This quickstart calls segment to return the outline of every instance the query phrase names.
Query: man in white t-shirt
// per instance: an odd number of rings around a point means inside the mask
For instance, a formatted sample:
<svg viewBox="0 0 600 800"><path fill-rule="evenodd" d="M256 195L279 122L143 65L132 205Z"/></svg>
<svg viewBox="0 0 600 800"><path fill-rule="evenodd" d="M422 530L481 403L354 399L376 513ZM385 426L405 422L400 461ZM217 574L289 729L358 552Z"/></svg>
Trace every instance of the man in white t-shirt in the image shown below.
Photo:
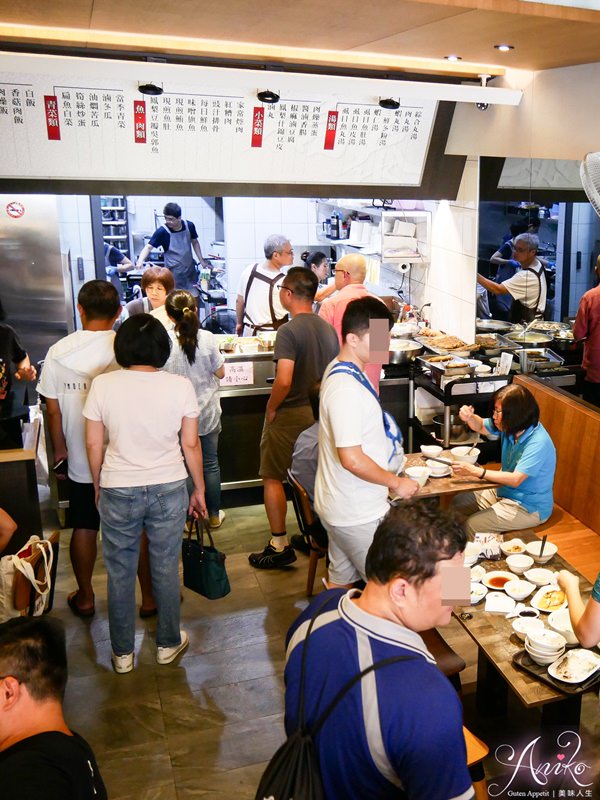
<svg viewBox="0 0 600 800"><path fill-rule="evenodd" d="M518 323L525 322L531 322L538 315L543 315L546 304L547 292L547 282L543 266L537 257L539 242L537 235L530 233L524 233L515 237L513 241L513 259L519 263L521 268L511 277L499 284L480 275L476 276L478 283L494 295L511 295L513 299L511 311L511 320Z"/></svg>
<svg viewBox="0 0 600 800"><path fill-rule="evenodd" d="M275 234L268 237L264 244L265 262L251 264L245 269L240 278L236 303L237 323L236 331L238 335L254 335L261 330L275 330L288 319L287 312L281 303L276 285L280 283L284 276L282 269L293 264L293 250L286 236Z"/></svg>
<svg viewBox="0 0 600 800"><path fill-rule="evenodd" d="M392 317L386 306L377 298L367 296L348 303L342 322L342 345L339 356L327 367L321 384L320 403L319 457L315 487L315 508L329 535L329 578L331 587L349 587L359 579L365 580L365 558L377 526L388 510L388 492L399 498L408 498L418 490L418 484L410 479L400 477L388 470L391 448L384 424L382 408L364 369L370 360L371 330L380 321L389 332L392 324Z"/></svg>
<svg viewBox="0 0 600 800"><path fill-rule="evenodd" d="M70 555L78 589L68 597L69 606L76 615L85 617L94 615L94 595L92 587L92 575L96 557L99 517L95 502L94 489L85 446L85 423L82 412L93 378L102 373L118 369L113 348L115 334L112 327L121 311L118 293L112 283L93 279L82 286L77 299L77 306L83 328L63 338L50 348L46 356L37 390L46 400L49 430L54 452L54 465L58 476L68 475L70 524L73 528L70 546Z"/></svg>

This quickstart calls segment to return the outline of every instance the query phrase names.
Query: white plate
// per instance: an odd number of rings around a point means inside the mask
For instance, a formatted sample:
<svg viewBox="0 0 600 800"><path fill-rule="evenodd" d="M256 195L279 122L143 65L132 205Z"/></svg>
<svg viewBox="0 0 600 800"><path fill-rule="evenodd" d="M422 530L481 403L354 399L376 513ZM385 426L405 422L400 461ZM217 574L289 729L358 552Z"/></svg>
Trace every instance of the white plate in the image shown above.
<svg viewBox="0 0 600 800"><path fill-rule="evenodd" d="M583 682L593 675L600 667L600 656L592 651L580 648L572 650L562 656L548 667L548 673L555 679L566 683L575 684ZM562 672L565 670L566 674Z"/></svg>
<svg viewBox="0 0 600 800"><path fill-rule="evenodd" d="M486 572L485 568L478 565L471 568L471 582L480 582L483 577L485 576Z"/></svg>
<svg viewBox="0 0 600 800"><path fill-rule="evenodd" d="M488 589L480 583L475 582L471 582L471 593L470 595L471 605L475 605L485 598L488 592Z"/></svg>
<svg viewBox="0 0 600 800"><path fill-rule="evenodd" d="M507 571L495 570L495 571L486 572L486 576L482 580L483 584L490 589L497 591L502 591L506 582L510 580L514 580L514 573ZM504 577L507 579L502 586L495 585L491 582L493 578L498 578L500 577Z"/></svg>
<svg viewBox="0 0 600 800"><path fill-rule="evenodd" d="M430 474L430 478L439 478L446 477L452 474L452 472L451 467L448 466L443 472L435 473L437 474L431 473Z"/></svg>
<svg viewBox="0 0 600 800"><path fill-rule="evenodd" d="M563 601L560 605L554 605L550 608L546 608L541 605L541 601L544 595L549 592L561 592L564 596L564 592L555 584L552 584L540 587L531 600L531 606L543 612L548 613L559 610L566 607L568 603L567 603L566 594Z"/></svg>

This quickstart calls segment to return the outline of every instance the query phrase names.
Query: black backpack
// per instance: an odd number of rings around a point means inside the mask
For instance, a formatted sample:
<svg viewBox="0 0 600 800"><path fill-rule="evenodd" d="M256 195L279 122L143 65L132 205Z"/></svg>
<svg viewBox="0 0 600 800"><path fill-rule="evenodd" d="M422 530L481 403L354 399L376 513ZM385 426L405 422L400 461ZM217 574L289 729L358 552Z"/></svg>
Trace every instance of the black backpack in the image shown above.
<svg viewBox="0 0 600 800"><path fill-rule="evenodd" d="M299 708L299 726L273 756L263 774L255 796L255 800L325 800L321 777L319 761L314 742L315 737L334 709L352 688L356 684L367 674L386 665L407 660L415 660L409 656L392 657L378 662L358 673L342 687L320 715L312 726L306 726L304 699L308 641L317 617L331 598L329 597L320 604L311 618L304 643L301 664Z"/></svg>

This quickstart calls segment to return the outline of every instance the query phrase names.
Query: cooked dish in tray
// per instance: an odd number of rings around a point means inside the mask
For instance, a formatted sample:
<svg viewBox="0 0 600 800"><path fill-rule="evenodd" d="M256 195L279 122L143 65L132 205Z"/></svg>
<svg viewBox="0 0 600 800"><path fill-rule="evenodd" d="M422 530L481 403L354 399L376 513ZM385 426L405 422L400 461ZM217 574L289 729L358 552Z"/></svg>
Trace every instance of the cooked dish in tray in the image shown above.
<svg viewBox="0 0 600 800"><path fill-rule="evenodd" d="M565 603L565 594L562 590L556 589L558 590L550 590L544 593L537 601L537 607L541 610L553 611L559 609Z"/></svg>

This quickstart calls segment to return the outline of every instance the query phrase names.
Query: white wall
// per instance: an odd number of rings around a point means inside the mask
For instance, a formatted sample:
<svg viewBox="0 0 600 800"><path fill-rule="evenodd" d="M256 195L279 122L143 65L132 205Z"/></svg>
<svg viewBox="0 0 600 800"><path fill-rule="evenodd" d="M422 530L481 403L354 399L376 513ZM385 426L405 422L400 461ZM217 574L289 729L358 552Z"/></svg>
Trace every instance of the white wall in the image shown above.
<svg viewBox="0 0 600 800"><path fill-rule="evenodd" d="M300 252L310 247L316 247L319 243L316 238L317 214L315 201L303 198L251 198L235 197L223 199L224 231L226 250L228 305L234 308L240 274L248 264L264 261L264 241L271 234L282 234L288 237L294 250L294 266L301 266Z"/></svg>
<svg viewBox="0 0 600 800"><path fill-rule="evenodd" d="M520 106L490 106L486 112L479 111L473 104L457 103L446 149L447 154L469 154L485 156L580 160L588 152L600 150L600 93L596 90L600 82L600 62L571 67L534 72L522 70L508 70L504 78L494 79L493 87L520 88L524 93Z"/></svg>
<svg viewBox="0 0 600 800"><path fill-rule="evenodd" d="M460 337L471 343L475 334L478 221L479 164L477 158L468 158L456 201L431 201L425 203L425 209L432 211L430 262L427 266L413 265L410 272L410 299L412 304L420 306L428 302L432 304L427 315L433 327Z"/></svg>

